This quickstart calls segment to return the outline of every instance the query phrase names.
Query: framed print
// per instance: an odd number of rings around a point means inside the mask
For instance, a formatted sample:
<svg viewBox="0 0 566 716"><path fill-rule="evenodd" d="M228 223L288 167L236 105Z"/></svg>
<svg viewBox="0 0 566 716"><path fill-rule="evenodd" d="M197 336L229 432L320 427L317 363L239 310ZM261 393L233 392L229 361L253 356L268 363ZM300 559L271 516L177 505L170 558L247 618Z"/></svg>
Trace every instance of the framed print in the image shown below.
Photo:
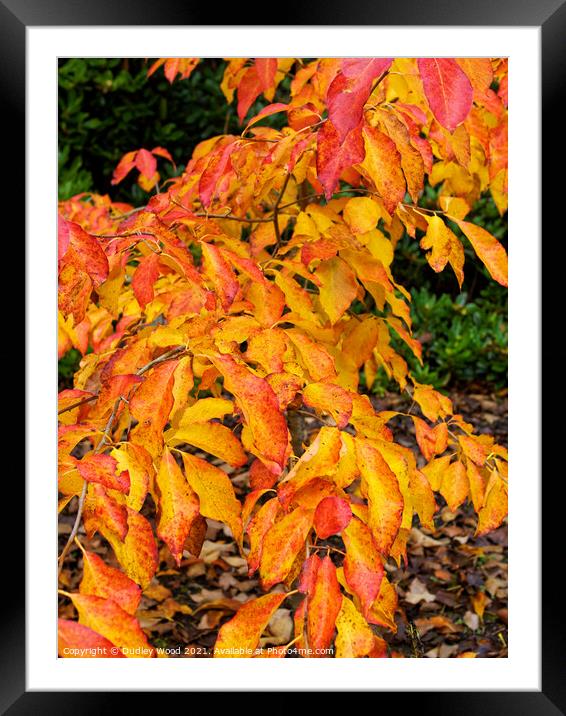
<svg viewBox="0 0 566 716"><path fill-rule="evenodd" d="M562 713L566 706L557 582L561 484L548 486L542 510L541 361L541 130L557 138L566 13L558 1L537 6L457 7L400 9L305 7L301 25L208 25L200 10L136 2L135 13L105 5L3 2L0 7L3 61L0 68L9 136L25 140L26 308L26 486L8 504L25 504L26 544L9 552L26 585L26 608L15 594L3 617L3 713L100 711L123 691L374 691L443 713ZM23 143L5 139L8 196L24 196ZM552 166L564 159L560 141L545 144ZM560 305L553 278L545 305ZM511 479L507 521L507 445ZM58 402L59 446L55 447L55 407ZM51 301L58 276L59 311ZM511 277L507 310L507 252Z"/></svg>

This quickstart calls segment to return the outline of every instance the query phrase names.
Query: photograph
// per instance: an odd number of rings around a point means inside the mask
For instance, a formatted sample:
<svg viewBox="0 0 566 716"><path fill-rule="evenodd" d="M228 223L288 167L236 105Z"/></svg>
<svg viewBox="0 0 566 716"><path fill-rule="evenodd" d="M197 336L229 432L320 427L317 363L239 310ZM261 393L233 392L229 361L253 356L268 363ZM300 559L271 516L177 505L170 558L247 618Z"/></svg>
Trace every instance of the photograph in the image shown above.
<svg viewBox="0 0 566 716"><path fill-rule="evenodd" d="M57 659L509 659L508 604L508 529L516 518L508 505L508 124L516 108L508 105L508 80L520 82L507 55L487 56L209 57L57 56L57 286L58 500L47 506L59 528L51 566L58 579Z"/></svg>

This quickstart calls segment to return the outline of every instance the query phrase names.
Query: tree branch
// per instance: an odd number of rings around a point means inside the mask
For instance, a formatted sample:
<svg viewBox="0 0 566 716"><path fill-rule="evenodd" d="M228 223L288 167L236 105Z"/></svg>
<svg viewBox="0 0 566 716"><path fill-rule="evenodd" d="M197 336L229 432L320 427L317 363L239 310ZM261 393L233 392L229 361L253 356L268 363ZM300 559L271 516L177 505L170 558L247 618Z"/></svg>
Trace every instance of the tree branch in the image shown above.
<svg viewBox="0 0 566 716"><path fill-rule="evenodd" d="M78 532L83 512L88 483L85 479L80 496L75 521L67 542L59 557L58 564L59 562L58 574L60 575L65 558ZM121 394L116 400L100 440L92 452L95 454L100 453L104 448L107 442L117 415L120 404L125 399ZM187 350L185 346L179 346L165 353L149 362L137 371L135 375L142 375L153 366L166 361Z"/></svg>
<svg viewBox="0 0 566 716"><path fill-rule="evenodd" d="M289 182L291 176L291 172L288 172L286 176L281 190L273 208L272 222L273 221L276 238L275 249L274 247L273 255L277 254L281 244L281 235L278 222L278 218L280 209L280 204Z"/></svg>

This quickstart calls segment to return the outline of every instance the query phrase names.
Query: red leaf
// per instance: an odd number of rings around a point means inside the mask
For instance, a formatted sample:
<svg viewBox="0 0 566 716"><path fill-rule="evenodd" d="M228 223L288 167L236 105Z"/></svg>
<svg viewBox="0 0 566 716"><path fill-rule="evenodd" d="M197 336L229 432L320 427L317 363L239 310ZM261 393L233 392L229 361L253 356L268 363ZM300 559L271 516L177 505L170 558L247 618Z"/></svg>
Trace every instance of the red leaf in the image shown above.
<svg viewBox="0 0 566 716"><path fill-rule="evenodd" d="M275 78L277 70L277 58L255 58L255 66L260 85L263 92L267 91L272 88Z"/></svg>
<svg viewBox="0 0 566 716"><path fill-rule="evenodd" d="M157 171L157 162L155 157L152 153L145 149L139 149L136 155L135 165L139 172L148 179L152 179Z"/></svg>
<svg viewBox="0 0 566 716"><path fill-rule="evenodd" d="M358 125L362 119L363 107L369 97L374 80L388 70L392 60L380 58L355 58L342 60L342 71L338 73L330 85L327 94L328 115L337 132L340 142L344 139L348 133Z"/></svg>
<svg viewBox="0 0 566 716"><path fill-rule="evenodd" d="M325 539L330 536L341 532L348 524L352 518L352 514L350 506L346 500L339 497L331 496L323 499L317 506L314 517L314 524L317 534L320 539Z"/></svg>
<svg viewBox="0 0 566 716"><path fill-rule="evenodd" d="M125 658L123 653L118 649L116 649L113 643L88 627L71 620L58 619L58 653L60 657L67 658Z"/></svg>
<svg viewBox="0 0 566 716"><path fill-rule="evenodd" d="M164 148L158 146L152 149L151 152L153 155L162 157L163 158L168 159L175 167L175 163L169 151Z"/></svg>
<svg viewBox="0 0 566 716"><path fill-rule="evenodd" d="M231 168L230 157L235 148L235 144L231 141L230 143L218 149L213 152L205 170L201 176L198 187L199 197L204 207L208 207L214 195L218 182L227 169Z"/></svg>
<svg viewBox="0 0 566 716"><path fill-rule="evenodd" d="M145 309L146 305L154 299L154 284L159 275L159 266L160 260L158 254L152 252L141 260L132 278L132 288L142 310Z"/></svg>
<svg viewBox="0 0 566 716"><path fill-rule="evenodd" d="M203 242L201 243L205 275L210 279L223 308L226 312L233 302L239 290L240 286L231 267L217 247L212 244Z"/></svg>
<svg viewBox="0 0 566 716"><path fill-rule="evenodd" d="M102 485L107 488L117 490L123 493L128 493L130 486L130 479L127 470L116 475L117 462L112 456L103 454L95 454L91 452L84 456L76 465L81 477L89 482L94 482Z"/></svg>
<svg viewBox="0 0 566 716"><path fill-rule="evenodd" d="M238 98L237 113L241 123L242 122L251 106L262 91L262 81L259 76L257 67L255 65L247 69L239 84L237 94Z"/></svg>
<svg viewBox="0 0 566 716"><path fill-rule="evenodd" d="M316 579L317 574L321 563L321 558L315 553L306 559L303 564L297 585L297 589L301 592L308 595L308 594L312 593Z"/></svg>
<svg viewBox="0 0 566 716"><path fill-rule="evenodd" d="M113 172L113 177L111 183L113 185L120 183L134 167L137 151L132 151L127 153L123 156Z"/></svg>
<svg viewBox="0 0 566 716"><path fill-rule="evenodd" d="M365 152L361 131L361 123L351 130L342 141L337 130L329 119L327 120L317 132L317 156L316 161L318 178L324 187L326 199L330 199L338 183L339 177L344 170L364 160Z"/></svg>
<svg viewBox="0 0 566 716"><path fill-rule="evenodd" d="M369 527L359 519L353 518L343 532L343 538L347 553L344 563L344 575L349 586L360 600L363 615L367 617L369 611L379 592L384 573L383 565Z"/></svg>
<svg viewBox="0 0 566 716"><path fill-rule="evenodd" d="M108 260L102 248L96 238L84 231L78 223L67 221L63 216L59 215L58 236L60 250L63 254L63 260L70 248L75 250L74 261L81 266L91 279L94 285L98 286L105 281L108 276L109 270Z"/></svg>
<svg viewBox="0 0 566 716"><path fill-rule="evenodd" d="M471 110L473 99L473 89L470 81L455 59L449 58L422 58L417 60L419 71L423 84L425 94L432 112L440 124L452 132L465 120Z"/></svg>
<svg viewBox="0 0 566 716"><path fill-rule="evenodd" d="M336 574L336 569L330 557L326 556L322 560L317 572L311 592L308 597L307 606L307 620L309 647L315 650L315 656L320 657L329 656L321 652L329 647L334 634L336 620L342 604L342 596Z"/></svg>

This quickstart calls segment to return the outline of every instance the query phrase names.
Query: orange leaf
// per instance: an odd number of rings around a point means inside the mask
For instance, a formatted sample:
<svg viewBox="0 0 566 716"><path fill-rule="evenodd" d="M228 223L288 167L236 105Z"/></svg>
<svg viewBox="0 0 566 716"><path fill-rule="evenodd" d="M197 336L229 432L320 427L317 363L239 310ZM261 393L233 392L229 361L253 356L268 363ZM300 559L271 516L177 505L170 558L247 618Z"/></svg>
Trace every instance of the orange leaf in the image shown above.
<svg viewBox="0 0 566 716"><path fill-rule="evenodd" d="M458 437L458 441L466 457L480 467L484 466L487 456L487 452L486 447L477 439L479 438L473 436L459 435Z"/></svg>
<svg viewBox="0 0 566 716"><path fill-rule="evenodd" d="M479 512L478 517L479 517L476 532L477 536L482 535L500 526L508 512L508 491L507 484L497 471L492 471L486 490L486 495L484 505Z"/></svg>
<svg viewBox="0 0 566 716"><path fill-rule="evenodd" d="M403 201L406 190L405 179L401 167L401 156L394 142L386 134L366 124L363 128L363 135L365 150L365 157L361 165L362 169L369 177L378 191L388 212L392 214L399 203Z"/></svg>
<svg viewBox="0 0 566 716"><path fill-rule="evenodd" d="M250 466L250 486L252 490L263 489L267 489L273 487L277 481L277 476L270 472L259 459L255 459Z"/></svg>
<svg viewBox="0 0 566 716"><path fill-rule="evenodd" d="M335 428L324 426L320 431L299 460L280 483L279 494L279 499L285 508L290 505L297 491L303 487L314 478L333 475L337 468L342 444L340 431Z"/></svg>
<svg viewBox="0 0 566 716"><path fill-rule="evenodd" d="M447 444L448 429L446 423L440 423L432 429L424 420L414 416L412 418L415 426L417 443L424 457L429 461L436 455L445 451Z"/></svg>
<svg viewBox="0 0 566 716"><path fill-rule="evenodd" d="M101 246L96 238L88 233L77 223L66 220L63 216L59 215L58 220L58 234L60 258L64 263L65 258L72 258L89 276L96 288L107 279L109 272L108 260Z"/></svg>
<svg viewBox="0 0 566 716"><path fill-rule="evenodd" d="M225 658L252 657L258 647L260 638L271 618L286 597L286 593L274 593L250 600L243 605L232 619L220 628L214 648L214 658Z"/></svg>
<svg viewBox="0 0 566 716"><path fill-rule="evenodd" d="M317 154L316 158L317 176L324 188L326 200L329 200L335 190L342 172L353 165L362 162L365 153L363 140L359 125L355 127L341 140L339 132L328 118L317 132Z"/></svg>
<svg viewBox="0 0 566 716"><path fill-rule="evenodd" d="M133 615L138 608L141 597L141 590L139 586L118 569L107 565L97 554L86 551L81 547L83 555L83 576L79 588L80 594L92 595L112 599L125 611Z"/></svg>
<svg viewBox="0 0 566 716"><path fill-rule="evenodd" d="M442 477L440 488L440 492L447 502L449 509L453 512L464 502L469 492L469 484L464 464L458 460L449 465Z"/></svg>
<svg viewBox="0 0 566 716"><path fill-rule="evenodd" d="M250 576L258 569L262 553L265 534L273 525L280 506L279 502L276 498L268 501L261 506L250 522L247 528L250 544L250 550L247 557L248 565L248 572Z"/></svg>
<svg viewBox="0 0 566 716"><path fill-rule="evenodd" d="M332 415L338 427L342 429L347 425L352 412L352 398L348 391L334 384L328 383L311 383L304 388L303 393L303 403L321 413L328 413Z"/></svg>
<svg viewBox="0 0 566 716"><path fill-rule="evenodd" d="M431 487L427 478L420 470L414 469L410 472L409 479L411 498L414 509L418 516L422 525L428 529L434 530L434 525L433 516L437 509L437 505Z"/></svg>
<svg viewBox="0 0 566 716"><path fill-rule="evenodd" d="M491 601L484 592L476 592L471 598L471 602L474 610L481 620L483 617L487 604Z"/></svg>
<svg viewBox="0 0 566 716"><path fill-rule="evenodd" d="M120 448L112 450L111 454L116 460L120 469L126 469L130 477L130 489L126 499L127 505L133 509L139 512L143 506L148 491L150 480L154 473L153 463L150 455L145 449L138 445L127 443L120 446Z"/></svg>
<svg viewBox="0 0 566 716"><path fill-rule="evenodd" d="M120 540L124 540L128 531L128 518L126 506L117 502L106 490L102 485L94 483L88 487L84 505L83 518L87 536L91 537L98 530L106 536L109 532L114 535Z"/></svg>
<svg viewBox="0 0 566 716"><path fill-rule="evenodd" d="M254 62L262 91L265 92L272 88L277 70L277 64L278 66L277 58L256 58Z"/></svg>
<svg viewBox="0 0 566 716"><path fill-rule="evenodd" d="M180 565L185 541L190 532L193 523L199 514L199 501L170 451L165 447L161 460L155 486L158 502L157 506L158 510L157 534L168 546L178 565Z"/></svg>
<svg viewBox="0 0 566 716"><path fill-rule="evenodd" d="M471 243L477 255L484 264L494 280L504 286L508 286L508 260L506 251L499 241L483 228L475 224L450 217L447 217L456 223Z"/></svg>
<svg viewBox="0 0 566 716"><path fill-rule="evenodd" d="M135 165L141 175L148 179L152 179L156 173L157 167L157 163L156 159L151 152L142 148L137 151L135 159Z"/></svg>
<svg viewBox="0 0 566 716"><path fill-rule="evenodd" d="M486 481L484 474L470 459L466 463L467 476L470 484L470 492L475 511L479 512L485 501Z"/></svg>
<svg viewBox="0 0 566 716"><path fill-rule="evenodd" d="M147 658L154 655L154 650L149 644L136 618L126 612L113 600L91 595L71 594L70 597L79 614L79 622L89 628L98 633L110 641L116 646L123 649L126 656Z"/></svg>
<svg viewBox="0 0 566 716"><path fill-rule="evenodd" d="M163 444L163 437L162 432L168 420L174 402L172 393L174 374L178 361L174 360L161 363L151 370L148 376L138 388L129 403L129 407L132 417L139 421L137 426L131 430L130 437L131 441L142 446L156 459L161 452Z"/></svg>
<svg viewBox="0 0 566 716"><path fill-rule="evenodd" d="M349 58L342 60L342 67L328 88L327 97L328 114L331 121L336 128L340 142L344 139L348 133L358 125L362 118L364 105L368 101L374 80L387 71L391 64L392 60L388 58Z"/></svg>
<svg viewBox="0 0 566 716"><path fill-rule="evenodd" d="M238 117L241 124L252 104L262 92L262 82L255 64L246 70L238 86L237 95L238 96L237 111Z"/></svg>
<svg viewBox="0 0 566 716"><path fill-rule="evenodd" d="M383 554L387 554L393 543L401 525L404 503L397 479L379 452L368 440L356 438L356 445L358 466L366 489L369 509L368 524L374 537L378 550Z"/></svg>
<svg viewBox="0 0 566 716"><path fill-rule="evenodd" d="M129 577L140 585L143 589L149 585L157 569L158 563L157 547L150 524L147 519L131 508L126 507L128 518L128 530L124 541L120 540L116 535L102 526L101 532L113 547L117 559L127 575Z"/></svg>
<svg viewBox="0 0 566 716"><path fill-rule="evenodd" d="M233 394L242 413L245 423L249 427L257 455L274 474L280 474L286 464L289 449L288 442L288 431L285 419L279 408L277 398L270 385L263 379L253 374L248 368L235 362L231 356L217 354L211 356L211 360L224 377L225 388Z"/></svg>
<svg viewBox="0 0 566 716"><path fill-rule="evenodd" d="M334 361L332 357L324 347L313 341L301 332L294 329L288 329L286 332L297 350L301 360L312 379L316 381L320 381L332 378L336 376L336 371Z"/></svg>
<svg viewBox="0 0 566 716"><path fill-rule="evenodd" d="M212 244L201 242L204 273L212 283L221 303L222 307L225 311L231 306L240 288L240 286L230 265L222 255L219 249Z"/></svg>
<svg viewBox="0 0 566 716"><path fill-rule="evenodd" d="M266 591L276 584L283 581L290 571L296 558L304 544L308 533L312 526L313 512L302 507L298 507L271 526L264 537L260 563L260 574L262 586Z"/></svg>
<svg viewBox="0 0 566 716"><path fill-rule="evenodd" d="M77 468L82 478L90 482L95 482L100 484L107 488L116 490L126 494L130 488L130 478L127 471L123 471L118 474L116 473L117 465L116 459L109 455L101 454L97 454L90 452L85 455L81 460L77 462Z"/></svg>

